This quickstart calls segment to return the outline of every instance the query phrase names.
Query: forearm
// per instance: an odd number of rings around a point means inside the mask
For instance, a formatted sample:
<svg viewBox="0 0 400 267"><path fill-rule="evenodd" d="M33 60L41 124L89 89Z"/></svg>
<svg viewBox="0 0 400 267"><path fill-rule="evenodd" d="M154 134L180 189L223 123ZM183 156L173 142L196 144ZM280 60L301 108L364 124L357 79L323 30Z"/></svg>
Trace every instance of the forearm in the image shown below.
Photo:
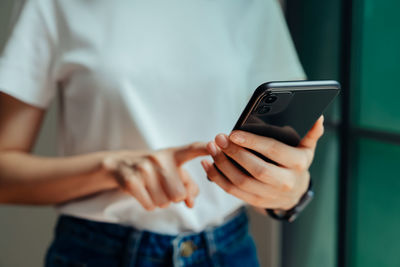
<svg viewBox="0 0 400 267"><path fill-rule="evenodd" d="M105 171L102 167L102 160L108 152L100 152L89 154L69 157L51 158L41 157L18 151L4 151L0 153L0 203L29 204L45 205L46 204L57 204L106 190L117 188L117 183L110 173Z"/></svg>

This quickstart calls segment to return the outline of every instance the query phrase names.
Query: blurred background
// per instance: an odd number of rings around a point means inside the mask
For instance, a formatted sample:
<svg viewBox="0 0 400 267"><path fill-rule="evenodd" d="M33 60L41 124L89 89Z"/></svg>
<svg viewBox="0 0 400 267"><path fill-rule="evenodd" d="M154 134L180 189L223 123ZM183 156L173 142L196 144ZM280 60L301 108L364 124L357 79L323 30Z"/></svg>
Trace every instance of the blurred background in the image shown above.
<svg viewBox="0 0 400 267"><path fill-rule="evenodd" d="M327 111L325 122L326 133L320 142L311 172L317 197L293 224L282 224L252 213L252 230L256 239L262 267L386 267L400 266L400 167L400 87L399 83L400 69L400 2L396 0L282 0L289 27L302 63L309 79L337 79L343 84L340 99ZM43 266L43 257L51 238L57 216L51 207L32 207L0 206L0 267L34 267ZM49 111L34 152L41 155L55 155L56 109L53 105ZM24 1L20 0L1 0L0 5L0 49L2 49L11 25Z"/></svg>
<svg viewBox="0 0 400 267"><path fill-rule="evenodd" d="M395 0L323 0L286 0L287 20L301 60L309 79L338 79L342 84L342 93L340 98L326 115L326 133L319 145L311 173L315 182L316 198L310 206L295 223L283 226L282 253L282 266L313 267L338 267L400 266L400 171L400 86L398 79L400 72L400 17L398 13L400 2Z"/></svg>

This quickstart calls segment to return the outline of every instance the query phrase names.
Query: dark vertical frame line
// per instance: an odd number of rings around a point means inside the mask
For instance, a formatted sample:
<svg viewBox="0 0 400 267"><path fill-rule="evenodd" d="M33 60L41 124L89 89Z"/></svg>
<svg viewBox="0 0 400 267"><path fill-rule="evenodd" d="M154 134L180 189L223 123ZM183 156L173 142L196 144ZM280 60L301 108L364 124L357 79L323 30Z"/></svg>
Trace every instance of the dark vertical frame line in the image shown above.
<svg viewBox="0 0 400 267"><path fill-rule="evenodd" d="M342 86L341 97L341 121L339 130L340 144L340 152L338 188L338 205L337 244L337 267L346 267L348 261L347 256L348 247L346 243L348 231L347 222L348 208L348 187L349 189L350 167L351 123L350 118L351 92L351 78L352 34L352 22L353 0L342 0L342 23L341 27L342 31L341 38L341 65L340 78Z"/></svg>

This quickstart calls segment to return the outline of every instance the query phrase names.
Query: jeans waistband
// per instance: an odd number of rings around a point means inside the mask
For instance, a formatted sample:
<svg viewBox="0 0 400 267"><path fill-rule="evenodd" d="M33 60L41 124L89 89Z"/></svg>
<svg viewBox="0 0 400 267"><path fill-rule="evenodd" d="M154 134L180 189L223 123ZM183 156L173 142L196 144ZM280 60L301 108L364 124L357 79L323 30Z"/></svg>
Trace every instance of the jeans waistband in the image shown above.
<svg viewBox="0 0 400 267"><path fill-rule="evenodd" d="M183 255L186 261L190 259L194 261L207 255L211 255L219 249L228 246L247 234L248 230L248 217L244 208L241 208L238 214L221 225L216 227L210 227L201 232L195 233L189 232L176 235L169 235L151 232L145 230L141 231L129 226L117 224L92 221L66 215L61 215L56 228L56 236L67 236L70 238L78 239L90 246L101 247L102 251L106 251L111 253L122 250L126 250L127 255L137 255L154 258L165 258L170 253L176 261Z"/></svg>

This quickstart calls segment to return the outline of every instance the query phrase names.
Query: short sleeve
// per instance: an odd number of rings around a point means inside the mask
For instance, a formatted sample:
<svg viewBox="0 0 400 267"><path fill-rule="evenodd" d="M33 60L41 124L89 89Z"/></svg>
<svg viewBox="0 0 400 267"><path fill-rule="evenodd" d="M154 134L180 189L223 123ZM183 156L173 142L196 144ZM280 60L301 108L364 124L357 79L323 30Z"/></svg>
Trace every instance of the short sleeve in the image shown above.
<svg viewBox="0 0 400 267"><path fill-rule="evenodd" d="M270 0L265 2L266 4L264 20L258 34L260 37L254 52L254 58L252 62L252 69L250 75L250 81L254 88L262 83L270 81L301 80L307 79L300 62L291 37L281 8L277 0Z"/></svg>
<svg viewBox="0 0 400 267"><path fill-rule="evenodd" d="M1 91L29 104L42 108L46 108L54 97L56 87L51 77L51 73L54 50L54 39L50 31L49 21L46 20L45 11L41 8L39 0L30 0L25 4L18 20L14 26L13 30L6 44L4 51L0 58L0 91Z"/></svg>

